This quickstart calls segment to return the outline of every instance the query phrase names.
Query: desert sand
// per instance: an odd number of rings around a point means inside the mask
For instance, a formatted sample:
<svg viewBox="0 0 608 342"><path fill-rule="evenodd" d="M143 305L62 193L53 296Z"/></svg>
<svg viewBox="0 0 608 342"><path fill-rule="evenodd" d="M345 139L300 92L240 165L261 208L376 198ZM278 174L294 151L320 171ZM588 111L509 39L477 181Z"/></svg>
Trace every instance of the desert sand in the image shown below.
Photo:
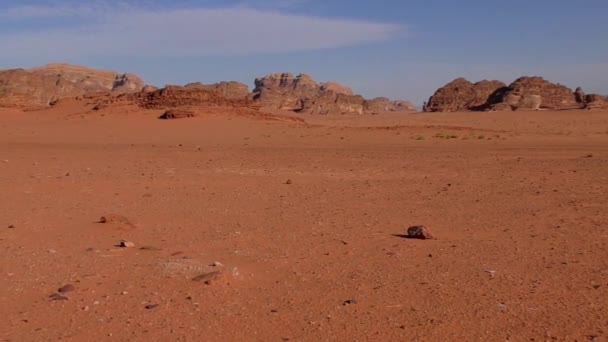
<svg viewBox="0 0 608 342"><path fill-rule="evenodd" d="M276 120L219 113L178 120L157 120L160 111L104 111L81 114L64 107L32 112L0 109L0 216L2 341L364 341L608 341L608 111L589 111L391 114L372 116L295 116L305 120ZM436 238L431 240L411 240L403 236L411 225L426 225ZM134 248L118 247L122 239L134 243Z"/></svg>

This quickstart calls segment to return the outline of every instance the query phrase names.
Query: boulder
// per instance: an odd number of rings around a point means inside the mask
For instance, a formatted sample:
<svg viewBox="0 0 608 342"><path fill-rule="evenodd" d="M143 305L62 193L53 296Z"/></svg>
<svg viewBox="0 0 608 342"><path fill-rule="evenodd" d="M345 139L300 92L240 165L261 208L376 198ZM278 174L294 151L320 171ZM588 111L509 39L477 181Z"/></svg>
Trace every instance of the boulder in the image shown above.
<svg viewBox="0 0 608 342"><path fill-rule="evenodd" d="M502 82L494 80L491 81L485 80L475 83L473 83L463 78L458 78L438 89L425 105L423 109L426 112L454 112L461 111L482 110L486 105L488 98L505 87L506 85Z"/></svg>

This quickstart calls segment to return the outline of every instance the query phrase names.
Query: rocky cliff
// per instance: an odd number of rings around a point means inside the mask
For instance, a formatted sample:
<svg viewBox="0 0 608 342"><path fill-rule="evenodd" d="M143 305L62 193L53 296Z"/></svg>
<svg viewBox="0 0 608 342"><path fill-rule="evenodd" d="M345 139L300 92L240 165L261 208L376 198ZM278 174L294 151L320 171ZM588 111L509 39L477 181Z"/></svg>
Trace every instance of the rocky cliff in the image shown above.
<svg viewBox="0 0 608 342"><path fill-rule="evenodd" d="M138 76L131 74L120 74L114 71L94 69L66 64L50 64L45 66L28 69L13 69L0 71L0 106L28 107L47 106L57 99L65 97L72 97L89 93L109 91L128 92L139 92L145 84Z"/></svg>

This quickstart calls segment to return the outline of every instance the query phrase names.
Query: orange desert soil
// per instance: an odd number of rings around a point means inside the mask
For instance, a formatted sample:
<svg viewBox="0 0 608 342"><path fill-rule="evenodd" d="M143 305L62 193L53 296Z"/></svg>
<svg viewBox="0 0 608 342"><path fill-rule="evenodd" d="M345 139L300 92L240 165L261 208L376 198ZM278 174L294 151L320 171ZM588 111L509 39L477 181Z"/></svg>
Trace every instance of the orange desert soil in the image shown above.
<svg viewBox="0 0 608 342"><path fill-rule="evenodd" d="M301 116L304 120L275 120L273 116L250 117L218 113L177 120L157 120L162 111L113 110L77 115L77 110L51 108L43 111L0 110L0 228L1 341L421 341L608 341L608 111L594 111L396 114L369 116ZM434 240L404 239L410 225L428 226Z"/></svg>

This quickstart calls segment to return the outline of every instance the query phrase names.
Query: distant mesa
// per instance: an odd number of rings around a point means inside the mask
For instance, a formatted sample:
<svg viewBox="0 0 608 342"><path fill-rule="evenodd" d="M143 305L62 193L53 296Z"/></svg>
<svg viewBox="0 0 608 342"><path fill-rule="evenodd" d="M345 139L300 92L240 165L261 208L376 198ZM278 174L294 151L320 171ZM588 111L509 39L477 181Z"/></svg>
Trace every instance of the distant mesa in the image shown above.
<svg viewBox="0 0 608 342"><path fill-rule="evenodd" d="M310 75L302 73L296 76L290 73L273 73L255 80L255 87L252 94L252 98L264 107L275 109L291 111L304 114L374 114L393 111L408 112L415 111L415 107L410 102L402 101L391 101L385 98L367 100L359 95L354 95L352 89L337 82L332 81L318 84Z"/></svg>
<svg viewBox="0 0 608 342"><path fill-rule="evenodd" d="M526 76L519 78L508 86L499 81L484 81L472 83L463 78L459 78L438 89L425 105L423 109L426 112L488 111L513 111L546 109L557 110L589 108L587 109L608 108L606 98L596 94L586 95L580 86L574 91L563 85L549 82L541 77L536 76L530 77Z"/></svg>
<svg viewBox="0 0 608 342"><path fill-rule="evenodd" d="M0 71L0 106L11 107L44 107L49 105L60 98L77 96L90 93L114 91L119 92L139 92L144 86L143 80L137 76L129 73L121 74L114 71L96 69L66 64L49 64L44 66L27 69L12 69Z"/></svg>
<svg viewBox="0 0 608 342"><path fill-rule="evenodd" d="M75 65L56 63L30 69L13 69L0 71L0 107L12 107L26 109L45 108L65 99L85 100L92 110L97 111L116 105L133 105L148 109L166 109L197 106L209 106L238 108L258 110L262 108L283 110L306 114L377 114L387 112L412 112L417 109L410 101L393 101L383 97L367 99L355 94L351 88L334 81L317 83L309 74L276 73L255 79L255 89L250 94L248 85L234 81L205 84L200 82L190 83L183 86L171 85L160 88L145 84L141 78L134 74L89 68Z"/></svg>

